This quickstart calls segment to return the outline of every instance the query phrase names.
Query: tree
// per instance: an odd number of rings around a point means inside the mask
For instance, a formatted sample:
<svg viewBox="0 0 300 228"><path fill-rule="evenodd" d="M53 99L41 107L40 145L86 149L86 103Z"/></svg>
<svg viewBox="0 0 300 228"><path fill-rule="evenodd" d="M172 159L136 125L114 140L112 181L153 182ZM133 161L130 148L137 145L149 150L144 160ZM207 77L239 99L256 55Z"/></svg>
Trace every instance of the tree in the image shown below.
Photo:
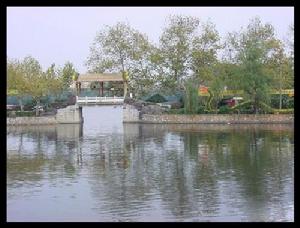
<svg viewBox="0 0 300 228"><path fill-rule="evenodd" d="M68 89L72 83L75 76L75 80L78 74L78 73L71 62L66 62L64 66L61 71L61 80L62 78L63 89Z"/></svg>
<svg viewBox="0 0 300 228"><path fill-rule="evenodd" d="M31 95L32 97L41 90L44 86L44 85L43 81L39 80L38 75L42 74L42 69L40 65L37 60L36 60L30 56L26 56L18 65L17 63L17 71L16 71L19 78L17 85L19 85L17 88L18 94L21 98L20 101L24 95Z"/></svg>
<svg viewBox="0 0 300 228"><path fill-rule="evenodd" d="M40 105L40 99L47 94L49 90L46 74L44 74L40 65L38 61L30 56L24 58L23 62L21 63L22 73L24 78L27 82L28 83L27 92L33 99L36 103L37 108L36 109L36 116L40 115L39 114L38 106Z"/></svg>
<svg viewBox="0 0 300 228"><path fill-rule="evenodd" d="M147 36L132 28L127 24L120 22L113 26L108 26L97 34L95 40L90 49L90 55L86 63L90 72L95 72L102 73L106 71L113 72L127 72L129 76L129 86L132 91L137 85L143 86L151 81L148 76L149 72L148 65L150 55L151 45L148 40Z"/></svg>
<svg viewBox="0 0 300 228"><path fill-rule="evenodd" d="M210 97L206 104L206 107L209 111L211 108L210 103L214 100L215 110L221 96L221 92L225 86L224 81L220 72L221 66L217 57L218 52L221 48L219 35L215 27L216 26L209 21L201 24L201 31L200 35L195 36L193 41L192 52L192 61L191 68L193 72L193 78L198 79L202 85L205 85L209 87Z"/></svg>
<svg viewBox="0 0 300 228"><path fill-rule="evenodd" d="M160 55L161 63L163 71L162 83L164 83L164 79L170 87L181 88L183 85L184 79L188 77L190 73L189 71L190 69L191 56L192 44L196 31L199 25L199 19L189 16L169 16L169 22L164 29L162 34L160 38Z"/></svg>
<svg viewBox="0 0 300 228"><path fill-rule="evenodd" d="M193 80L187 80L184 86L185 88L184 105L184 109L186 114L196 114L199 104L198 88L198 84Z"/></svg>
<svg viewBox="0 0 300 228"><path fill-rule="evenodd" d="M294 24L292 24L289 26L288 33L287 46L289 49L291 58L294 58Z"/></svg>
<svg viewBox="0 0 300 228"><path fill-rule="evenodd" d="M40 115L39 114L38 105L39 107L41 98L54 92L61 90L61 81L58 76L59 76L58 70L55 68L55 64L52 64L44 73L41 66L37 60L30 56L26 56L20 63L20 66L18 67L20 75L23 81L26 86L24 90L26 94L31 96L36 103L36 116Z"/></svg>
<svg viewBox="0 0 300 228"><path fill-rule="evenodd" d="M271 75L273 82L272 84L274 89L279 92L279 109L282 109L282 90L285 89L289 88L293 86L293 69L292 64L290 60L292 60L285 54L284 50L284 47L282 42L278 41L278 46L274 51L271 56L268 60L266 66L267 66L266 70L269 75Z"/></svg>
<svg viewBox="0 0 300 228"><path fill-rule="evenodd" d="M233 82L238 84L239 87L244 90L245 94L253 103L255 113L257 113L260 102L268 102L269 100L272 79L265 71L265 65L273 52L278 45L278 43L274 35L274 27L270 24L262 24L259 18L254 18L244 31L243 29L239 34L237 33L231 34L229 42L230 41L234 51L234 61L240 65L238 74L236 74L236 78Z"/></svg>
<svg viewBox="0 0 300 228"><path fill-rule="evenodd" d="M215 76L215 69L218 63L217 55L218 51L221 47L219 43L220 39L217 30L215 29L215 25L210 22L201 24L201 34L195 37L193 41L192 58L192 65L191 69L192 69L196 78L200 79L200 83L208 86L214 80Z"/></svg>
<svg viewBox="0 0 300 228"><path fill-rule="evenodd" d="M63 71L64 70L60 68L55 66L54 62L46 71L44 74L44 80L46 80L46 83L48 87L48 91L45 93L48 95L52 94L50 95L60 96L65 89L67 89L66 80L65 82L66 77L64 77ZM71 75L71 79L72 81L72 77Z"/></svg>
<svg viewBox="0 0 300 228"><path fill-rule="evenodd" d="M27 92L27 81L25 80L24 79L20 69L20 62L16 60L8 60L7 65L7 94L12 96L16 96L18 100L21 110L22 112L23 110L23 105L22 100L23 96L25 96Z"/></svg>

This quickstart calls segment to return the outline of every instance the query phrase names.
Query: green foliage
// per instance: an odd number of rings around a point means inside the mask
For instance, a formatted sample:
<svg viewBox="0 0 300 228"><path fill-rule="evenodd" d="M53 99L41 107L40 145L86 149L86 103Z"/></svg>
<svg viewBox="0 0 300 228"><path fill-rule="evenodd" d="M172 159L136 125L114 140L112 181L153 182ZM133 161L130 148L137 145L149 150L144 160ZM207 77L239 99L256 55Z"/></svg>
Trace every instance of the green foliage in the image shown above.
<svg viewBox="0 0 300 228"><path fill-rule="evenodd" d="M43 98L47 105L49 101L46 102L47 98L50 94L55 95L59 95L66 87L72 78L72 74L74 73L73 67L71 63L67 63L62 71L61 69L55 67L55 64L52 64L44 73L38 61L32 57L28 56L21 61L8 60L7 67L8 86L7 87L8 95L11 94L16 95L20 103L21 109L23 109L22 101L26 95L32 98L38 106ZM36 109L36 113L38 116L38 112ZM13 93L11 91L17 91Z"/></svg>
<svg viewBox="0 0 300 228"><path fill-rule="evenodd" d="M273 109L273 112L277 114L294 114L294 109L293 108L291 109Z"/></svg>
<svg viewBox="0 0 300 228"><path fill-rule="evenodd" d="M158 103L162 103L168 101L164 98L165 97L159 94L156 94L150 97L145 101L149 102Z"/></svg>
<svg viewBox="0 0 300 228"><path fill-rule="evenodd" d="M192 52L191 57L192 55L192 63L191 67L194 72L194 76L198 78L201 82L206 84L207 86L211 86L211 83L213 83L216 77L216 70L218 62L217 55L218 50L221 48L219 35L215 27L215 25L210 22L201 24L201 31L200 35L196 36L193 41Z"/></svg>
<svg viewBox="0 0 300 228"><path fill-rule="evenodd" d="M293 109L294 107L294 97L290 97L286 94L283 94L282 97L282 109ZM278 109L279 105L279 99L280 95L278 94L274 95L272 95L271 98L271 107L277 109Z"/></svg>
<svg viewBox="0 0 300 228"><path fill-rule="evenodd" d="M196 85L191 81L186 83L185 88L184 106L185 112L187 114L196 114L199 106L198 86Z"/></svg>
<svg viewBox="0 0 300 228"><path fill-rule="evenodd" d="M221 106L218 111L219 114L230 114L232 112L231 108L226 105L222 106Z"/></svg>
<svg viewBox="0 0 300 228"><path fill-rule="evenodd" d="M245 91L245 98L252 100L254 107L254 112L258 112L258 106L260 101L267 102L269 100L272 78L266 71L266 64L278 46L278 41L274 35L274 28L269 24L262 24L259 18L254 18L248 26L246 30L242 31L239 34L235 33L231 40L232 47L236 54L235 56L235 60L239 65L239 74L236 75L236 80L232 81Z"/></svg>
<svg viewBox="0 0 300 228"><path fill-rule="evenodd" d="M73 80L77 80L79 74L75 69L72 63L67 61L62 69L61 74L62 85L64 89L68 89L73 81Z"/></svg>
<svg viewBox="0 0 300 228"><path fill-rule="evenodd" d="M262 23L259 18L253 18L247 27L237 32L229 33L227 39L222 42L214 24L200 21L197 17L175 15L169 17L157 45L151 44L146 35L133 28L125 23L118 23L114 25L105 27L98 32L91 47L87 63L89 72L122 72L127 74L128 90L133 93L136 98L147 96L154 93L158 93L162 95L173 95L178 92L184 94L184 107L185 113L210 113L225 112L229 110L217 110L219 101L224 97L223 92L225 87L229 90L243 90L243 98L251 103L245 103L231 111L245 113L271 112L269 105L273 108L294 108L293 98L288 98L284 95L276 97L277 101L270 96L271 92L294 87L294 42L293 38L294 28L291 24L287 46L275 36L274 27L268 23ZM20 61L14 60L8 60L7 67L7 95L16 96L21 106L24 101L23 97L28 94L38 103L42 98L52 94L58 95L69 87L73 80L77 80L78 75L72 63L68 62L61 68L57 68L53 63L44 73L37 60L29 56ZM199 85L209 86L210 97L198 97L197 92ZM163 102L157 96L152 102ZM224 55L220 58L219 51ZM105 83L106 87L111 85ZM207 106L204 108L198 105Z"/></svg>
<svg viewBox="0 0 300 228"><path fill-rule="evenodd" d="M185 109L183 108L179 108L181 109L172 109L168 110L168 114L185 114Z"/></svg>
<svg viewBox="0 0 300 228"><path fill-rule="evenodd" d="M33 111L7 111L7 117L31 117L35 116L35 112Z"/></svg>
<svg viewBox="0 0 300 228"><path fill-rule="evenodd" d="M206 114L207 112L207 111L204 106L199 106L197 110L197 114Z"/></svg>
<svg viewBox="0 0 300 228"><path fill-rule="evenodd" d="M147 36L134 29L127 24L119 22L115 25L107 27L98 32L94 42L91 47L89 56L86 64L90 72L97 72L102 73L106 71L111 72L127 72L128 74L129 91L138 93L138 96L142 96L145 91L150 91L154 84L155 80L155 76L152 70L153 66L150 60L155 50L148 40Z"/></svg>
<svg viewBox="0 0 300 228"><path fill-rule="evenodd" d="M262 112L267 114L271 114L274 113L274 110L271 108L272 107L267 104L263 102L259 102L260 113L262 113Z"/></svg>
<svg viewBox="0 0 300 228"><path fill-rule="evenodd" d="M237 111L242 114L251 114L253 113L253 109L252 104L253 102L249 100L245 101L231 108L232 112Z"/></svg>
<svg viewBox="0 0 300 228"><path fill-rule="evenodd" d="M161 63L163 66L163 73L162 81L168 80L170 83L164 83L165 85L177 87L179 88L182 84L183 77L188 74L188 69L189 61L191 57L192 43L196 31L199 26L199 19L194 17L186 16L170 16L167 25L164 29L162 34L160 37L160 55Z"/></svg>

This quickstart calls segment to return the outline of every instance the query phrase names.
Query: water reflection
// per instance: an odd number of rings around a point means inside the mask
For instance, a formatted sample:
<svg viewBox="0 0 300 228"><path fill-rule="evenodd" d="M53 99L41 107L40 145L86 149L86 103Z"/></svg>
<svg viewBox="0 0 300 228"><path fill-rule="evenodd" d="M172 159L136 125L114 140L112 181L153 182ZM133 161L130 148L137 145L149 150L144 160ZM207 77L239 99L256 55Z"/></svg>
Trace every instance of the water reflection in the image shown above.
<svg viewBox="0 0 300 228"><path fill-rule="evenodd" d="M95 123L88 122L85 116L85 125L63 125L47 127L7 127L8 154L7 159L8 221L15 221L220 221L293 221L294 156L293 125L181 125L130 124L114 123L113 130L96 130ZM33 207L22 211L30 203ZM117 115L118 109L113 109L113 115ZM93 125L94 129L90 130L88 125ZM106 125L113 126L106 122L102 128Z"/></svg>

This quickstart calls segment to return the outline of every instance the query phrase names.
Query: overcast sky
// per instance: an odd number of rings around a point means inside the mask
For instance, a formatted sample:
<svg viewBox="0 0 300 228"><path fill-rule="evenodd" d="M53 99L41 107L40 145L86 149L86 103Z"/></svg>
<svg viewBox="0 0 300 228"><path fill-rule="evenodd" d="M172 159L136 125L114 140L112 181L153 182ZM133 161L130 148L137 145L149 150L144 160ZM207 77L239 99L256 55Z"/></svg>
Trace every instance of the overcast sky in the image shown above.
<svg viewBox="0 0 300 228"><path fill-rule="evenodd" d="M71 61L80 73L85 73L87 69L84 64L89 54L89 48L95 37L97 32L106 25L112 25L120 21L127 22L134 28L148 35L149 39L153 42L158 42L159 37L166 22L166 18L170 15L178 14L195 16L204 21L210 20L215 24L217 29L221 36L225 35L227 32L238 31L242 26L246 27L252 17L259 16L264 23L269 22L275 27L276 35L281 39L286 38L288 33L288 27L294 23L294 7L7 7L7 56L10 58L16 58L21 59L28 55L30 55L38 60L41 64L44 70L53 63L59 66L63 66L66 61Z"/></svg>

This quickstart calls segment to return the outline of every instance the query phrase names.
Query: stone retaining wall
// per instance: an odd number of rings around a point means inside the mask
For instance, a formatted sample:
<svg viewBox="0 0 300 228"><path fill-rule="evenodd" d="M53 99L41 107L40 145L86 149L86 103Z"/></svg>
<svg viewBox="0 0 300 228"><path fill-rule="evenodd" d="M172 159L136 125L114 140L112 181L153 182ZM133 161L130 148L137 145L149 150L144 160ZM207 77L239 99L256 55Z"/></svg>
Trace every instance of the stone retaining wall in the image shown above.
<svg viewBox="0 0 300 228"><path fill-rule="evenodd" d="M259 123L294 123L294 114L259 114L255 115L243 114L203 114L193 115L171 114L158 114L160 115L144 114L140 113L134 106L128 104L124 105L123 118L123 122L128 123L178 123L193 124L197 123L206 124L236 124Z"/></svg>
<svg viewBox="0 0 300 228"><path fill-rule="evenodd" d="M191 124L195 123L210 124L233 124L264 123L293 123L294 117L293 115L285 114L284 115L280 114L274 115L276 114L259 114L255 115L243 114L238 115L238 114L229 115L221 114L213 114L191 115L177 115L173 114L155 115L150 115L144 114L141 119L141 122L146 123L182 123Z"/></svg>
<svg viewBox="0 0 300 228"><path fill-rule="evenodd" d="M62 109L58 109L57 114L54 116L38 117L23 117L7 118L7 125L42 125L63 124L73 124L82 123L83 121L82 112L82 108L76 105L72 105Z"/></svg>

